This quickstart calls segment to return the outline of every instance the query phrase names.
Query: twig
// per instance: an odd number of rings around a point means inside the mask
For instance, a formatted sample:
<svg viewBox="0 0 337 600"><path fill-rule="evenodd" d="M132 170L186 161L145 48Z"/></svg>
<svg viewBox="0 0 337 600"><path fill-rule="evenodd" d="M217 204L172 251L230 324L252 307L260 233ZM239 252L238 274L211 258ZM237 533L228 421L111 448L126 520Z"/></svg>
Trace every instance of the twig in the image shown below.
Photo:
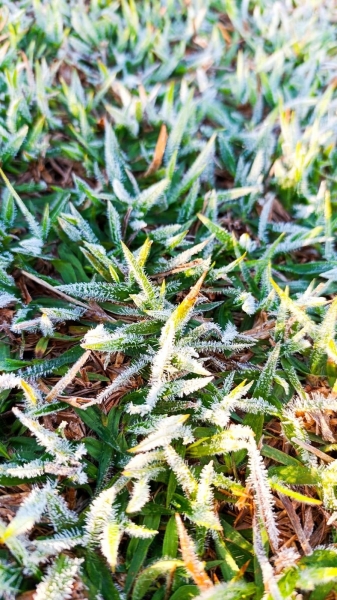
<svg viewBox="0 0 337 600"><path fill-rule="evenodd" d="M306 537L297 514L292 503L288 497L283 494L279 492L278 495L287 513L293 528L296 534L305 555L309 555L312 553L312 549L307 538Z"/></svg>
<svg viewBox="0 0 337 600"><path fill-rule="evenodd" d="M290 441L292 441L304 449L314 454L326 462L332 462L336 459L334 459L325 453L311 445L304 442L295 437Z"/></svg>
<svg viewBox="0 0 337 600"><path fill-rule="evenodd" d="M21 273L26 277L39 284L49 290L53 292L69 302L85 308L86 310L90 310L90 307L82 302L71 297L54 287L40 278L26 271L22 270L21 269Z"/></svg>

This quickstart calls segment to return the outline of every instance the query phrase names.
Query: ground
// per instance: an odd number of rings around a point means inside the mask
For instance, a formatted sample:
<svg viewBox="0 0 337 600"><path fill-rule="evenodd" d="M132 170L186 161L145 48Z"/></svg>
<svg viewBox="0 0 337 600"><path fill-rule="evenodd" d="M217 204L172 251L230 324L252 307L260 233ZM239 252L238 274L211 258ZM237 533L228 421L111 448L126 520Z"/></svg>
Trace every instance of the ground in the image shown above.
<svg viewBox="0 0 337 600"><path fill-rule="evenodd" d="M332 599L336 597L337 349L335 337L337 313L336 192L336 6L328 0L272 1L177 0L1 1L0 137L1 141L0 316L0 596L6 599L60 600L68 598L154 600L223 599Z"/></svg>

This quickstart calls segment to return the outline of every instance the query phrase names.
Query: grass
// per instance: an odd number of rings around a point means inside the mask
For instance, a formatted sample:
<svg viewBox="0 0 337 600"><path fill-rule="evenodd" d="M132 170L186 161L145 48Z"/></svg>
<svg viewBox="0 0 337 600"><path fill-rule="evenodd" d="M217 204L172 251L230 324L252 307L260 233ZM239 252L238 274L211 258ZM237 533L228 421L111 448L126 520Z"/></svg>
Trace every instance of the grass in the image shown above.
<svg viewBox="0 0 337 600"><path fill-rule="evenodd" d="M336 8L330 0L274 1L167 0L1 1L0 61L1 209L0 455L0 596L5 599L63 600L67 598L152 600L330 599L336 598L337 565L337 359L336 144Z"/></svg>

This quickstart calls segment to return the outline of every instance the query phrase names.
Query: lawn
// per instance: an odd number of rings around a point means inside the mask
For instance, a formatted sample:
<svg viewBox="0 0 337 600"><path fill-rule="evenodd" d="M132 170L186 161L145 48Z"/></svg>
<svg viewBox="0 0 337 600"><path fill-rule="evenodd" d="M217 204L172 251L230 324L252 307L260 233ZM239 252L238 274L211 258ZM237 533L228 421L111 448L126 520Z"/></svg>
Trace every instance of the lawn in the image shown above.
<svg viewBox="0 0 337 600"><path fill-rule="evenodd" d="M1 144L0 289L0 597L6 600L242 600L332 600L337 598L337 315L337 175L337 8L333 0L0 0L0 140Z"/></svg>

